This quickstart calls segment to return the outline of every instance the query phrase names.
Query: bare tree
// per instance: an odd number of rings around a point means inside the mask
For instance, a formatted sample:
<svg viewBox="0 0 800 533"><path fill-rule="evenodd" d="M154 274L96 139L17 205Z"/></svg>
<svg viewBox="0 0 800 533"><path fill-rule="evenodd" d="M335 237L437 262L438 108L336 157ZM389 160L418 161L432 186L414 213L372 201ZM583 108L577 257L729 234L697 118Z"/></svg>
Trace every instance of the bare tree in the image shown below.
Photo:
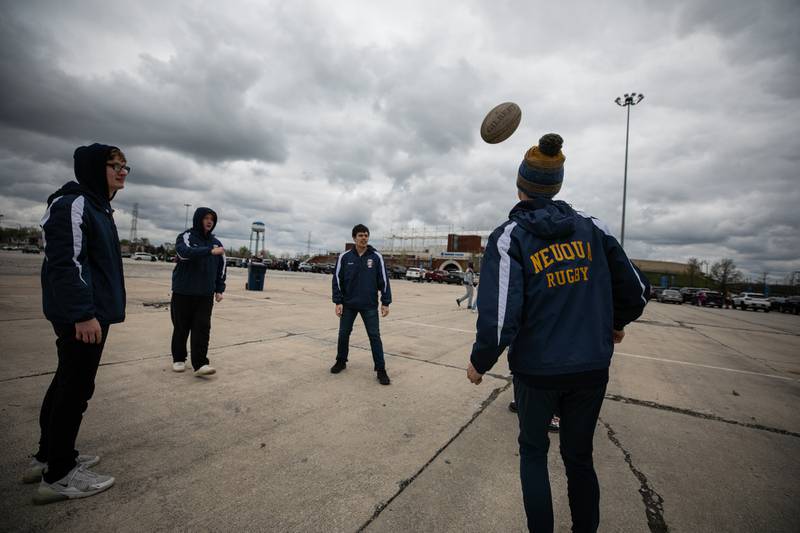
<svg viewBox="0 0 800 533"><path fill-rule="evenodd" d="M725 298L727 299L728 289L728 285L736 282L742 279L742 273L737 269L733 260L729 258L724 258L719 261L714 263L711 267L710 276L718 285Z"/></svg>
<svg viewBox="0 0 800 533"><path fill-rule="evenodd" d="M702 273L701 266L701 262L696 258L692 257L687 260L687 273L689 277L689 286L695 286L695 277Z"/></svg>

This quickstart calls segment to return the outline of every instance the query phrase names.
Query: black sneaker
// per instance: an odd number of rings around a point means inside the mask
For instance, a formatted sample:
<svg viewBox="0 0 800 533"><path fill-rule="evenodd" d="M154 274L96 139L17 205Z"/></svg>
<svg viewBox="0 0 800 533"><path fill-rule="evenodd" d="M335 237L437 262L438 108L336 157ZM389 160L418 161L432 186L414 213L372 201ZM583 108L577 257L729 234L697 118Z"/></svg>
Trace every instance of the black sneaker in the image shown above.
<svg viewBox="0 0 800 533"><path fill-rule="evenodd" d="M510 402L508 406L509 411L514 412L512 413L517 413L518 411L516 403L517 402Z"/></svg>
<svg viewBox="0 0 800 533"><path fill-rule="evenodd" d="M457 305L460 309L460 304L461 302L458 298L456 299Z"/></svg>
<svg viewBox="0 0 800 533"><path fill-rule="evenodd" d="M334 374L337 374L346 368L346 362L338 360L337 360L335 364L331 367L330 372Z"/></svg>
<svg viewBox="0 0 800 533"><path fill-rule="evenodd" d="M384 369L377 371L377 378L381 385L390 385L390 379Z"/></svg>

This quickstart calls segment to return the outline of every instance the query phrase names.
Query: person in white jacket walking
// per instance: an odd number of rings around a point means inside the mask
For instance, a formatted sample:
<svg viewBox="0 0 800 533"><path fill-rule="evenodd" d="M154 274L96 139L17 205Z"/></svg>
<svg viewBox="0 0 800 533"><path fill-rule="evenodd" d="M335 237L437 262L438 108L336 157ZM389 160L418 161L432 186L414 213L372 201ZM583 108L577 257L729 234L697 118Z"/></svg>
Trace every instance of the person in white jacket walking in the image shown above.
<svg viewBox="0 0 800 533"><path fill-rule="evenodd" d="M473 299L474 293L474 284L475 276L473 263L470 262L467 269L464 274L463 282L466 292L462 297L456 299L457 303L459 307L464 300L468 300L468 309L474 309Z"/></svg>

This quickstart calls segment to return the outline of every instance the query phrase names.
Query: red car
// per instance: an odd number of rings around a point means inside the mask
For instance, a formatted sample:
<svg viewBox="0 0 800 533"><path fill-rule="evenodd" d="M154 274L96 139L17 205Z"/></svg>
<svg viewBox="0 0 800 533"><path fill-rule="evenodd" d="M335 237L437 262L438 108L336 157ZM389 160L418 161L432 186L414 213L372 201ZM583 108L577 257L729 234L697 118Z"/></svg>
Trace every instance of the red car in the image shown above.
<svg viewBox="0 0 800 533"><path fill-rule="evenodd" d="M425 277L425 281L429 282L433 282L442 283L447 281L448 272L443 270L435 270L431 271L426 271L424 275Z"/></svg>

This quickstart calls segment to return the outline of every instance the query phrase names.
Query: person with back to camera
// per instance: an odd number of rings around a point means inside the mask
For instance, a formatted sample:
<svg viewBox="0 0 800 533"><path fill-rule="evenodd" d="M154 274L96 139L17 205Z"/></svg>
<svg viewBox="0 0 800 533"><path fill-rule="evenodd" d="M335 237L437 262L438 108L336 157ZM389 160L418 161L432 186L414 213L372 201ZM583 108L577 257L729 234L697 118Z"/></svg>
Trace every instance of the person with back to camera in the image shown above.
<svg viewBox="0 0 800 533"><path fill-rule="evenodd" d="M173 363L172 369L176 372L184 372L187 355L186 342L191 333L191 361L195 376L207 376L215 373L216 369L210 365L207 355L210 335L211 317L214 301L221 303L226 286L226 261L222 244L212 233L218 221L216 212L206 207L200 207L194 213L192 227L179 234L176 240L177 263L173 271L172 282L171 317L173 325L171 348Z"/></svg>
<svg viewBox="0 0 800 533"><path fill-rule="evenodd" d="M650 286L602 221L573 209L568 203L551 199L560 191L563 175L562 137L549 133L526 152L517 176L518 204L510 211L509 220L492 232L481 264L481 295L478 301L477 333L466 375L473 384L480 384L483 374L490 370L507 346L519 422L520 475L528 528L537 532L553 532L554 522L547 461L549 445L548 426L555 411L560 413L560 450L566 471L573 532L595 532L599 524L599 486L592 459L593 437L605 393L614 344L624 340L624 327L641 315L649 297Z"/></svg>

